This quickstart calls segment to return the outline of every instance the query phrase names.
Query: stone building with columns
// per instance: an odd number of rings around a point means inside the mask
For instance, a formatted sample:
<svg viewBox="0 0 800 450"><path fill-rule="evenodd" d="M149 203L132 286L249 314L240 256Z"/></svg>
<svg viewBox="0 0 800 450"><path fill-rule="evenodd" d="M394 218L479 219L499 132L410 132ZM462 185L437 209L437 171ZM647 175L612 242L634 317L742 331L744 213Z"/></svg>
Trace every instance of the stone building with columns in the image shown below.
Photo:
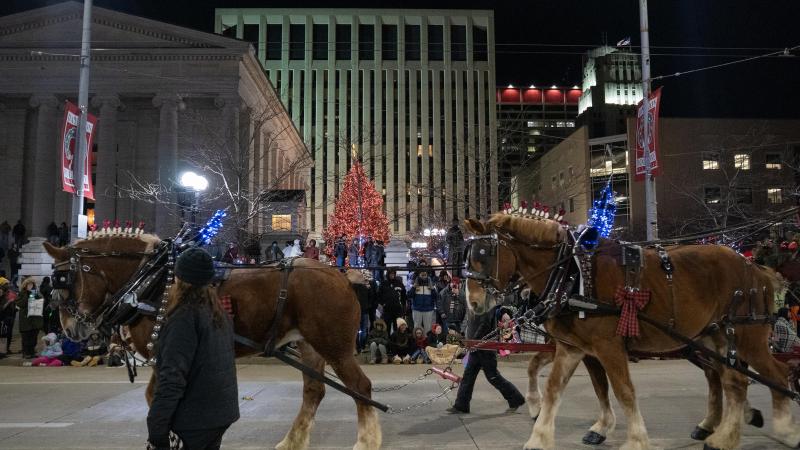
<svg viewBox="0 0 800 450"><path fill-rule="evenodd" d="M161 202L149 202L121 194L123 186L130 186L131 178L163 187L175 184L179 174L187 169L203 172L187 143L212 134L217 139L225 139L226 148L241 148L250 160L247 184L279 190L305 190L308 184L308 166L292 166L290 162L308 158L307 149L265 74L250 43L95 7L92 18L92 50L89 111L98 118L92 158L96 201L87 203L87 209L100 223L104 218L146 222L146 229L165 236L175 233L178 219L174 209L179 199L163 198ZM82 13L82 3L67 2L0 18L0 148L2 187L0 191L0 219L12 224L21 218L30 236L43 236L50 221L70 223L71 197L61 190L59 136L63 121L65 100L77 103ZM251 224L254 232L268 231L270 217L259 217ZM267 121L257 123L256 115L267 108L273 112ZM304 228L305 211L298 214L297 228Z"/></svg>

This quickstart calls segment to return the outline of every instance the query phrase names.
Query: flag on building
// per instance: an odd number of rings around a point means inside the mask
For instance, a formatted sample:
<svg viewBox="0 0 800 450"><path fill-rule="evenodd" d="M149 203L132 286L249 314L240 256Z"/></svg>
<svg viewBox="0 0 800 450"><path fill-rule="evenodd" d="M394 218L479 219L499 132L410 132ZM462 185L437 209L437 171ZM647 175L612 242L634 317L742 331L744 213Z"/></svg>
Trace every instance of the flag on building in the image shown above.
<svg viewBox="0 0 800 450"><path fill-rule="evenodd" d="M637 105L636 136L635 159L635 180L640 181L644 180L646 171L645 162L645 148L649 154L650 170L651 175L657 175L659 172L659 166L657 156L658 132L658 122L661 92L661 87L650 94L647 102L643 100ZM645 114L647 114L649 127L649 131L647 134L647 143L644 142L645 136Z"/></svg>
<svg viewBox="0 0 800 450"><path fill-rule="evenodd" d="M75 193L75 176L74 165L77 154L77 146L78 138L77 131L79 126L80 110L77 105L70 102L66 102L65 109L65 116L59 151L60 153L62 173L62 190L71 193ZM97 120L95 116L87 113L86 130L86 140L87 146L86 157L83 162L84 166L83 189L85 197L89 199L94 200L91 172L91 155L92 143Z"/></svg>

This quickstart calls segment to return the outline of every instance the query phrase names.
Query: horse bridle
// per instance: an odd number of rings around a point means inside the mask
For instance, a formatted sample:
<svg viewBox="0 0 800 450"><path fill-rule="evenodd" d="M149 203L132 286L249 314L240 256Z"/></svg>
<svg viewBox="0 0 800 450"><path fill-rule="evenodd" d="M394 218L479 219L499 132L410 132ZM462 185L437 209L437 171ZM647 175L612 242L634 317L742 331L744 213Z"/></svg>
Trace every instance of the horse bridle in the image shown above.
<svg viewBox="0 0 800 450"><path fill-rule="evenodd" d="M111 304L112 292L108 291L108 280L105 274L88 263L87 259L110 258L144 258L153 255L157 252L99 252L70 246L66 248L70 257L64 261L53 263L53 294L52 307L62 308L81 325L97 328L96 321ZM102 278L107 288L106 296L102 304L92 312L80 312L79 308L81 304L85 303L82 299L86 283L81 282L81 291L77 296L74 290L76 281L82 281L85 275L97 276ZM61 295L62 291L69 292L65 300Z"/></svg>

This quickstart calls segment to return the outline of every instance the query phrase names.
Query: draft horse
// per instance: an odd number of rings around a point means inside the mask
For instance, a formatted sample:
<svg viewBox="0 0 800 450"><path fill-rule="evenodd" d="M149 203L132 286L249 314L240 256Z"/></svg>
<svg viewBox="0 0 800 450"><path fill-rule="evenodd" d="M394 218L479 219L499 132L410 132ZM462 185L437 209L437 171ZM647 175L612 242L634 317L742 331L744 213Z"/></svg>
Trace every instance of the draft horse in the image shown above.
<svg viewBox="0 0 800 450"><path fill-rule="evenodd" d="M360 317L358 302L347 278L338 270L314 260L300 258L295 260L288 278L288 296L278 327L276 349L289 342L296 342L304 364L322 374L327 361L346 387L371 399L371 383L359 366L353 354ZM69 247L57 248L45 242L45 249L54 259L56 268L71 267L73 272L72 289L56 289L53 294L59 306L60 319L66 335L73 340L84 339L109 305L109 299L124 286L152 254L161 241L153 235L130 235L120 234L82 240ZM270 327L276 316L276 303L282 275L280 269L272 267L234 269L218 289L219 296L229 296L235 313L233 319L234 333L260 344L266 344ZM285 438L276 445L277 449L307 449L314 417L325 392L324 384L304 374L302 406ZM379 449L383 438L375 408L356 400L358 423L357 441L354 450ZM138 352L149 359L150 353L147 347L155 322L152 316L142 315L129 324L132 346ZM255 349L237 344L235 349L237 357L259 353ZM145 395L150 403L156 377L153 373Z"/></svg>
<svg viewBox="0 0 800 450"><path fill-rule="evenodd" d="M718 353L725 354L730 344L735 344L739 358L775 385L783 389L788 388L789 367L774 358L769 351L770 323L762 322L735 322L730 342L720 326L731 311L735 291L750 292L752 312L761 315L771 314L772 296L779 283L773 272L753 264L727 247L710 245L686 245L670 247L669 253L674 269L674 281L670 286L660 266L661 261L655 249L645 249L640 288L650 291L651 297L641 313L656 323L671 324L675 332L702 342ZM650 445L646 429L638 407L628 368L628 350L651 353L675 351L685 345L654 325L640 320L640 336L627 340L616 333L619 316L607 314L589 314L583 318L566 309L549 317L543 325L557 343L554 361L531 437L525 445L526 449L555 449L554 422L562 392L578 364L588 355L596 358L605 370L615 394L627 417L628 429L624 449L648 449ZM509 215L494 215L485 223L469 220L466 225L469 230L480 236L497 235L487 240L483 253L495 252L492 258L472 257L481 253L480 245L470 251L469 266L484 276L480 283L468 282L469 304L479 313L492 306L493 298L486 290L504 290L513 274L518 271L536 293L544 293L546 280L539 275L548 272L557 260L557 250L567 242L566 231L555 221L523 218ZM739 445L742 418L746 401L747 377L726 365L714 362L727 401L718 424L705 443L707 449L732 449ZM595 303L614 308L616 288L626 285L625 273L615 258L597 252L593 259L593 293L587 293ZM781 442L793 447L800 442L800 429L793 421L789 399L778 391L772 389L774 433ZM718 409L711 402L721 402L721 397L709 400L709 415Z"/></svg>

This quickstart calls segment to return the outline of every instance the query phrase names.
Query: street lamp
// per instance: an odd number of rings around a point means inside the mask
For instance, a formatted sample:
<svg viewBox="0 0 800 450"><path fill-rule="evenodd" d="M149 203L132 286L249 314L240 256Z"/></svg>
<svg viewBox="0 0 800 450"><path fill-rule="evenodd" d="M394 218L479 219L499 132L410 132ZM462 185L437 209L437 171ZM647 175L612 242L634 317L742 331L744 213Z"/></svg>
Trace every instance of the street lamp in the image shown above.
<svg viewBox="0 0 800 450"><path fill-rule="evenodd" d="M204 191L208 186L208 180L203 176L197 174L191 171L187 171L182 174L180 178L180 185L186 189L191 191L194 193L192 206L191 207L191 223L193 227L196 225L196 213L199 206L199 198L200 192Z"/></svg>

